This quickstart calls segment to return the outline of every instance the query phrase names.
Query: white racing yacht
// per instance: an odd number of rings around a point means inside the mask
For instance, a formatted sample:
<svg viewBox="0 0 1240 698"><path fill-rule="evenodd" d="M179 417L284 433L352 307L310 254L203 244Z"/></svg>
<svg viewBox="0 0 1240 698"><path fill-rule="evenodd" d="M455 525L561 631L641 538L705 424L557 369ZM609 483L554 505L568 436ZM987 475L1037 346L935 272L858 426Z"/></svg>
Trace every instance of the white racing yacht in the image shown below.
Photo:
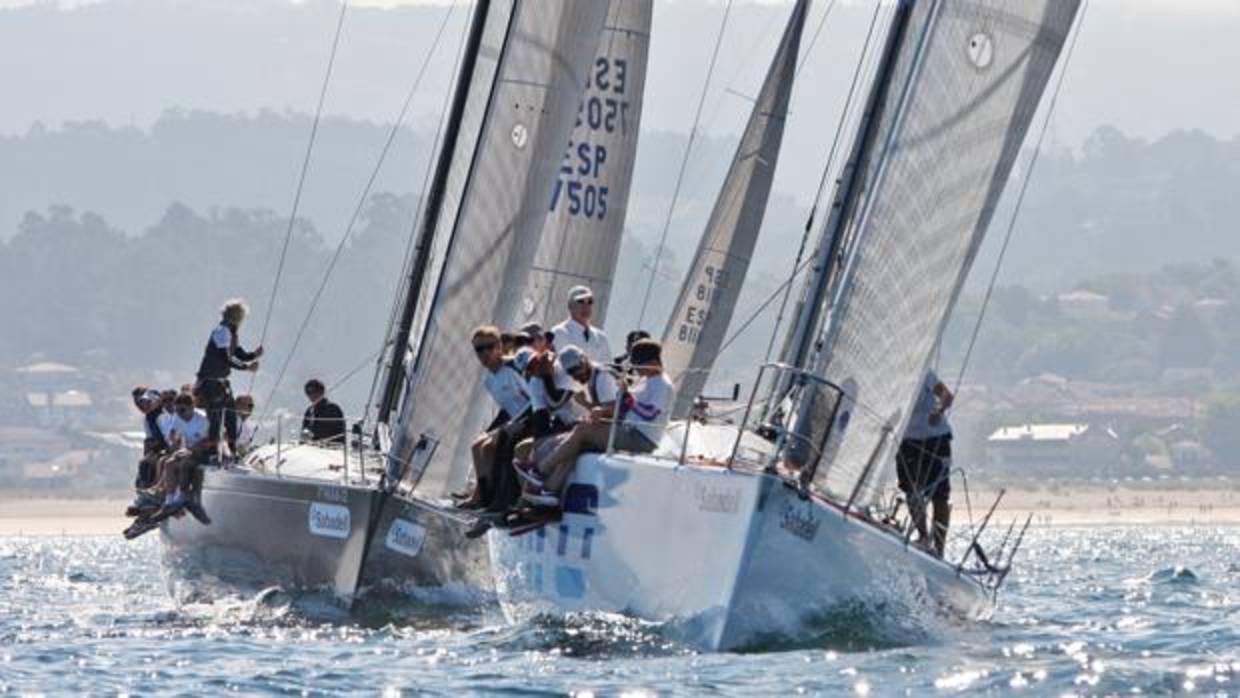
<svg viewBox="0 0 1240 698"><path fill-rule="evenodd" d="M986 616L1024 532L986 554L978 543L989 513L956 560L939 559L911 542L892 495L893 457L933 352L987 228L1077 13L1077 0L899 0L891 15L862 112L778 363L763 366L739 424L676 421L667 427L658 450L648 456L611 452L582 456L565 491L563 518L520 535L493 529L487 535L499 599L509 617L576 611L615 612L674 625L687 640L707 649L745 648L772 638L795 638L825 614L857 603L889 611L927 608L973 619ZM744 166L745 159L778 141L760 133L781 120L805 7L797 3L707 232L664 341L668 371L680 386L702 386L700 375L686 381L676 372L709 370L724 332L706 323L717 316L727 320L734 292L711 285L715 279L732 279L731 260L746 262L762 215L733 215L767 192L740 179L771 176L762 166ZM698 323L680 330L687 317Z"/></svg>

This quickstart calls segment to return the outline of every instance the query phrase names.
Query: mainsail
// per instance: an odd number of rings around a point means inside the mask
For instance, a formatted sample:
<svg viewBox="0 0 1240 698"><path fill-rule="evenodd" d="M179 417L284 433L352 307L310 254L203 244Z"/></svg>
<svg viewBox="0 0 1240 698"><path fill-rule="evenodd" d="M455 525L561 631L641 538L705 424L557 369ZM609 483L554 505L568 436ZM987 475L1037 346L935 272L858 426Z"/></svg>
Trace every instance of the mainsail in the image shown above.
<svg viewBox="0 0 1240 698"><path fill-rule="evenodd" d="M933 350L978 249L1076 13L1079 0L940 0L915 5L904 35L898 67L883 112L880 146L871 153L875 166L855 223L854 242L823 324L825 335L813 371L847 389L824 461L813 483L834 497L872 504L883 494L894 469L889 466Z"/></svg>
<svg viewBox="0 0 1240 698"><path fill-rule="evenodd" d="M665 330L662 357L665 368L677 385L677 395L673 416L682 418L702 391L730 324L763 220L780 149L801 39L810 0L797 1L752 111Z"/></svg>
<svg viewBox="0 0 1240 698"><path fill-rule="evenodd" d="M468 459L455 457L479 425L469 423L470 405L478 379L478 367L469 349L469 333L474 326L513 319L519 300L510 290L522 287L547 215L552 183L571 131L591 61L608 8L607 0L542 1L538 0L491 1L461 127L464 136L457 146L439 222L449 234L438 236L431 257L442 260L424 286L434 291L417 324L419 340L389 458L405 466L406 482L445 485L454 467ZM431 459L414 457L419 441Z"/></svg>
<svg viewBox="0 0 1240 698"><path fill-rule="evenodd" d="M515 291L523 302L513 326L536 320L547 328L566 315L568 289L580 283L591 287L595 296L594 324L603 325L623 232L637 145L645 81L653 0L611 0L608 14L588 76L575 127L551 193L550 209L525 287Z"/></svg>

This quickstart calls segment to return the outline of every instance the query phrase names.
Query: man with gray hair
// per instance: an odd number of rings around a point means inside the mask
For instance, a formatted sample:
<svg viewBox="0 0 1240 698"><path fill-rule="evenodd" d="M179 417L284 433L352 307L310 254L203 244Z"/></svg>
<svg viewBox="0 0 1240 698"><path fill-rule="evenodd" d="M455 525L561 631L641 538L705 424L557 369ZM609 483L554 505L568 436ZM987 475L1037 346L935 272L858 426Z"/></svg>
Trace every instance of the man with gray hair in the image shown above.
<svg viewBox="0 0 1240 698"><path fill-rule="evenodd" d="M209 425L207 435L209 441L218 444L222 424L225 430L230 453L235 453L238 434L236 409L229 381L231 370L257 371L259 366L258 358L264 353L261 345L252 352L244 350L239 344L238 331L249 310L242 299L229 299L221 308L222 320L212 332L207 343L197 376L198 380L194 392L205 406Z"/></svg>
<svg viewBox="0 0 1240 698"><path fill-rule="evenodd" d="M613 359L606 334L600 329L591 325L594 299L591 289L581 284L570 289L568 300L569 318L552 328L555 347L561 348L573 345L580 348L591 360L600 365L606 365Z"/></svg>

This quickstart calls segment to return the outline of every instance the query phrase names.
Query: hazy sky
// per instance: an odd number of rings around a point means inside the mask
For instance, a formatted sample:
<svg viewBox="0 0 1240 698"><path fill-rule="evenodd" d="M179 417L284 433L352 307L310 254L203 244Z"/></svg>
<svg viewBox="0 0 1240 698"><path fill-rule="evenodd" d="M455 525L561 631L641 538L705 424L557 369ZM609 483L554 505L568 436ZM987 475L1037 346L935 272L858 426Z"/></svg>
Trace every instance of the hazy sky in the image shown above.
<svg viewBox="0 0 1240 698"><path fill-rule="evenodd" d="M97 12L98 5L146 6L143 17L156 16L159 31L133 24L105 38L78 36L79 23L67 16L63 33L41 38L36 48L21 49L22 21L0 17L0 84L9 93L0 114L0 133L23 133L36 119L52 126L67 120L95 119L144 126L169 107L202 108L232 112L268 108L310 111L334 17L328 0L306 0L304 17L270 37L270 27L246 27L250 9L275 4L271 0L0 0L0 8L39 5ZM1080 44L1059 107L1055 136L1074 146L1099 124L1113 124L1132 134L1153 138L1177 128L1200 128L1227 139L1240 132L1240 97L1230 67L1240 63L1240 0L1090 0ZM355 11L343 39L334 99L328 102L328 111L378 121L389 121L411 71L428 43L430 29L425 14L393 16L387 23ZM703 78L711 44L725 6L723 0L657 0L644 126L687 131ZM743 122L745 104L727 89L746 94L755 91L786 16L788 0L735 0L709 104L718 106L708 130L735 133ZM797 87L796 107L811 121L830 120L853 64L874 0L840 0L806 59L806 76ZM413 112L424 117L435 114L449 70L434 70ZM447 0L355 0L351 6L447 6ZM254 59L282 70L260 90L244 84L255 72ZM26 95L11 88L42 77L50 83ZM811 30L832 2L817 0L812 8ZM229 56L235 42L243 57ZM175 25L178 13L187 17L182 26Z"/></svg>
<svg viewBox="0 0 1240 698"><path fill-rule="evenodd" d="M204 109L232 113L266 109L312 112L336 16L334 0L304 0L295 11L273 11L279 0L74 0L0 14L0 83L6 93L0 112L0 134L25 133L36 120L52 128L68 120L99 119L111 124L146 127L168 108ZM1240 136L1240 89L1235 89L1234 68L1240 60L1240 0L1089 0L1081 36L1051 127L1051 141L1077 148L1099 125L1111 124L1130 134L1153 140L1177 129L1201 129L1223 139ZM815 1L803 45L803 66L795 90L776 190L807 201L813 194L818 170L830 143L875 0ZM444 2L429 10L427 0L366 0L354 4L424 6L391 11L354 9L347 18L326 112L379 122L391 121L444 13ZM726 6L722 0L657 0L642 128L688 132L701 90L711 49ZM719 136L737 133L751 105L743 96L756 92L787 16L788 1L734 0L716 71L707 96L703 130ZM451 61L467 14L460 0L412 109L414 124L434 124L452 74ZM30 6L26 0L0 0L0 6ZM820 36L811 38L828 9ZM55 7L76 7L58 17Z"/></svg>

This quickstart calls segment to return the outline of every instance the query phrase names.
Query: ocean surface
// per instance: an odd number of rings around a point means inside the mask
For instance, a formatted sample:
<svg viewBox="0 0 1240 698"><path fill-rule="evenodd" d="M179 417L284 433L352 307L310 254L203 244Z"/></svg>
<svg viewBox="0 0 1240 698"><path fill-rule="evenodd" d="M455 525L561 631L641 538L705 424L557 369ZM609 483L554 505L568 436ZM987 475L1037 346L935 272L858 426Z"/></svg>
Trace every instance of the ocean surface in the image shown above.
<svg viewBox="0 0 1240 698"><path fill-rule="evenodd" d="M701 654L670 639L656 626L609 616L547 618L521 625L507 625L496 608L472 609L422 604L397 595L369 601L357 616L342 616L327 605L274 593L174 603L154 535L131 544L116 538L0 538L0 692L61 694L378 693L389 694L547 693L610 694L900 695L969 694L1022 695L1194 694L1240 696L1240 527L1210 527L1105 527L1032 530L991 622L965 624L945 618L901 619L857 608L823 620L820 635L791 646L763 648L741 654Z"/></svg>

